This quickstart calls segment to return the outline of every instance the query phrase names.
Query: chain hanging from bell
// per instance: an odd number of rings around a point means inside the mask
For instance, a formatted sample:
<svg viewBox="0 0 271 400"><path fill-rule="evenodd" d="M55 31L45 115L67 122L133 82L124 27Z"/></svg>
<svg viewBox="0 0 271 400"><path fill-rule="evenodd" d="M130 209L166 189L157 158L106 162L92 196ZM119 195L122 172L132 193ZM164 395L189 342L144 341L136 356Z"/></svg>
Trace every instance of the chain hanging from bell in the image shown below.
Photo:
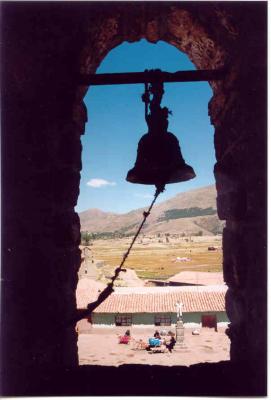
<svg viewBox="0 0 271 400"><path fill-rule="evenodd" d="M145 84L145 92L141 98L145 104L145 117L148 127L148 133L142 136L138 144L137 157L134 168L130 169L127 175L126 180L132 183L151 185L164 185L170 183L176 183L186 181L192 179L196 176L192 167L186 164L183 158L178 140L175 135L167 131L168 125L168 115L170 112L167 107L161 108L160 104L164 93L163 86L163 81L150 84ZM149 99L152 94L152 100ZM148 109L150 106L150 113Z"/></svg>

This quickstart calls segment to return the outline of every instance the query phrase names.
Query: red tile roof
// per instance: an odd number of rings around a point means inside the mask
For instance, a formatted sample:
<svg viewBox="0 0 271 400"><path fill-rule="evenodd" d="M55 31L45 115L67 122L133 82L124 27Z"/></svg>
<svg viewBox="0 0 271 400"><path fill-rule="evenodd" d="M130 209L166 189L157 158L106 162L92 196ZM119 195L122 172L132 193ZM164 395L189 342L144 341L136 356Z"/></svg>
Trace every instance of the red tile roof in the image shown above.
<svg viewBox="0 0 271 400"><path fill-rule="evenodd" d="M223 273L221 272L211 272L191 271L183 271L169 278L168 281L171 282L182 283L200 285L220 285L224 283Z"/></svg>
<svg viewBox="0 0 271 400"><path fill-rule="evenodd" d="M193 290L186 289L171 291L150 292L136 293L134 292L130 294L124 293L113 293L99 306L95 309L94 313L151 313L176 312L176 302L182 301L183 305L183 312L196 312L219 311L225 311L225 296L226 286L222 289L213 290L202 290L202 288L193 288Z"/></svg>

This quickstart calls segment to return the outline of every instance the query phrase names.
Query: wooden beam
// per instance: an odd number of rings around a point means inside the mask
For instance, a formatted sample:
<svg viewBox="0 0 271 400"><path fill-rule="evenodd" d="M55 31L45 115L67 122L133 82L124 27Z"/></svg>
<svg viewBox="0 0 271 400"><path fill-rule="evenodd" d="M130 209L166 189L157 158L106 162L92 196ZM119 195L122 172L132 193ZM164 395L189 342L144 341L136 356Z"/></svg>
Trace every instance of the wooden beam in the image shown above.
<svg viewBox="0 0 271 400"><path fill-rule="evenodd" d="M126 84L152 83L159 82L185 82L206 81L210 81L219 80L223 79L226 73L226 69L221 69L217 70L204 70L180 71L173 73L166 72L154 70L142 72L118 73L96 74L80 75L79 79L79 83L83 85L103 85Z"/></svg>

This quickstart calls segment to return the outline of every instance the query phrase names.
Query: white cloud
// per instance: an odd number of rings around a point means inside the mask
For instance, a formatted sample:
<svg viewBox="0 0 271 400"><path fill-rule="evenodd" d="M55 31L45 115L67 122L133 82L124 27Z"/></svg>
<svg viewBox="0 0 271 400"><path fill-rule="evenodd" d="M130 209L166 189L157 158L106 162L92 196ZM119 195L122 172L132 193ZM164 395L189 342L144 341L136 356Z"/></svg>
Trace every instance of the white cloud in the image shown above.
<svg viewBox="0 0 271 400"><path fill-rule="evenodd" d="M94 178L87 182L87 186L93 187L95 188L99 188L105 186L115 186L116 184L115 182L111 182L104 179L98 178Z"/></svg>

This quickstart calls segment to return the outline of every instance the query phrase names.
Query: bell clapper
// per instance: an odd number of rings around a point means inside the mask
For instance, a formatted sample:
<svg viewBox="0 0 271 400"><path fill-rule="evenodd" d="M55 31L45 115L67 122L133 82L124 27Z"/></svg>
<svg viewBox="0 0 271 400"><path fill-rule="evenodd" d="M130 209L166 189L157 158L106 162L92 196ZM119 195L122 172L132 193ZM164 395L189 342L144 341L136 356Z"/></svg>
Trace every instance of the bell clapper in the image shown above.
<svg viewBox="0 0 271 400"><path fill-rule="evenodd" d="M163 192L164 192L165 188L165 184L159 183L155 185L156 187L156 191L157 195L158 195Z"/></svg>

